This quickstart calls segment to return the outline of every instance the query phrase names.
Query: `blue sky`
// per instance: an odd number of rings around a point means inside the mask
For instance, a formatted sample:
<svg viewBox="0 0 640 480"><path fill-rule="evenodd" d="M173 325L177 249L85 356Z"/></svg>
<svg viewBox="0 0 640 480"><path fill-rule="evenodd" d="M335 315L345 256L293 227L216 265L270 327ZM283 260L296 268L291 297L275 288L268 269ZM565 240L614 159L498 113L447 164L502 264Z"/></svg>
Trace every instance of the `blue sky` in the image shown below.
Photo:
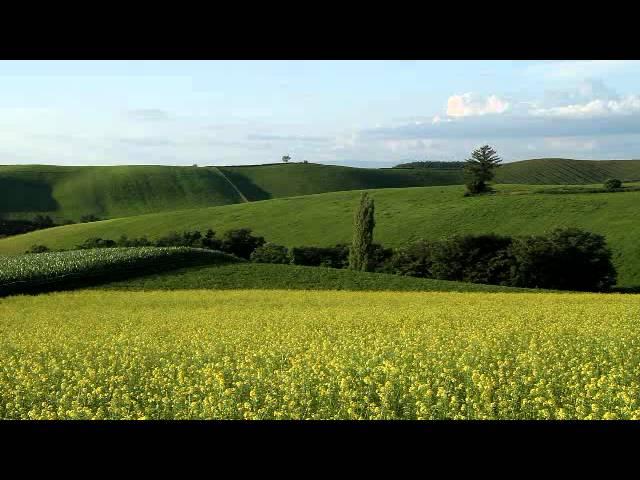
<svg viewBox="0 0 640 480"><path fill-rule="evenodd" d="M474 147L487 143L495 147L506 161L547 156L591 159L640 158L640 61L351 61L0 61L0 156L2 164L37 163L72 165L138 164L241 164L275 162L288 153L294 160L367 166L388 166L405 159L464 160Z"/></svg>

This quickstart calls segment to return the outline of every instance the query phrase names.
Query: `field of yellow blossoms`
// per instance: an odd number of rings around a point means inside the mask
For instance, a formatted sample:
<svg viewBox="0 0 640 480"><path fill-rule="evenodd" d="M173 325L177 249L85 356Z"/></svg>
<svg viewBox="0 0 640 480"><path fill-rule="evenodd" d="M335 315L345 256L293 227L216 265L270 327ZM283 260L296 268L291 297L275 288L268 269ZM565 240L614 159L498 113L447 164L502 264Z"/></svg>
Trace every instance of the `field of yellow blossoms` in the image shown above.
<svg viewBox="0 0 640 480"><path fill-rule="evenodd" d="M124 292L98 290L0 298L0 418L9 419L640 419L640 296L615 294L445 293L262 291L212 291Z"/></svg>

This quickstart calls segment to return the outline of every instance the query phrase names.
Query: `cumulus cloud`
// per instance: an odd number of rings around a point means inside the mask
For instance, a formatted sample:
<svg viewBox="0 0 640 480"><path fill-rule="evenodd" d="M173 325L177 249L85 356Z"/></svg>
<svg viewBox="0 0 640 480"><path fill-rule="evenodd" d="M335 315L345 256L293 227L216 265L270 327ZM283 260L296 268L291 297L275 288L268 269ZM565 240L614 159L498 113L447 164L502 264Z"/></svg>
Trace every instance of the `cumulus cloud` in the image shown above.
<svg viewBox="0 0 640 480"><path fill-rule="evenodd" d="M535 108L530 110L530 114L536 116L560 117L569 118L583 118L604 117L612 115L630 115L640 112L640 96L634 95L630 95L618 100L606 100L600 99L592 100L588 102L547 108Z"/></svg>
<svg viewBox="0 0 640 480"><path fill-rule="evenodd" d="M469 92L461 95L453 95L449 97L447 104L447 115L451 117L459 117L478 116L490 114L499 114L508 110L509 106L508 102L494 95L484 98Z"/></svg>

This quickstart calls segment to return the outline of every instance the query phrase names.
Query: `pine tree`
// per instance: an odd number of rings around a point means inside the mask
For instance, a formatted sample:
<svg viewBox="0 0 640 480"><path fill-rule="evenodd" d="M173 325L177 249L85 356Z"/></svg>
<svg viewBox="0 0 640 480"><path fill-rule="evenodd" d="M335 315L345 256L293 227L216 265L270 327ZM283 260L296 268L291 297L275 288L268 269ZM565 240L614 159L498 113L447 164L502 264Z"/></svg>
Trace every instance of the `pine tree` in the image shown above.
<svg viewBox="0 0 640 480"><path fill-rule="evenodd" d="M373 237L373 232L375 224L374 213L374 201L368 196L367 192L363 192L360 199L360 204L354 215L354 227L352 243L349 254L349 268L353 270L366 271L370 269L370 256Z"/></svg>
<svg viewBox="0 0 640 480"><path fill-rule="evenodd" d="M493 149L488 144L473 151L470 159L467 159L465 164L466 186L470 194L482 193L488 191L489 189L486 183L494 178L496 168L498 167L502 160Z"/></svg>

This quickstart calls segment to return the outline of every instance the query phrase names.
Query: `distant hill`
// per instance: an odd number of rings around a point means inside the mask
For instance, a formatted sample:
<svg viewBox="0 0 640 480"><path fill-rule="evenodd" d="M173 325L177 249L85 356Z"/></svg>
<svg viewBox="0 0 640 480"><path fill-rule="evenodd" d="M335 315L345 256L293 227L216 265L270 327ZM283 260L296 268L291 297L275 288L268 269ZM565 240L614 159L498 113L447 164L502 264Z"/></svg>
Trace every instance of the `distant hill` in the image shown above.
<svg viewBox="0 0 640 480"><path fill-rule="evenodd" d="M36 165L16 166L0 166L0 216L9 219L32 219L36 214L49 215L59 223L68 220L78 221L83 215L95 215L101 218L113 218L159 212L235 204L271 199L350 190L452 185L463 184L463 169L455 167L459 162L431 162L431 168L360 168L304 163L214 167L139 166L89 166L75 167ZM640 160L593 161L558 159L533 159L505 164L497 170L496 183L549 185L570 184L598 184L613 176L624 181L640 180Z"/></svg>
<svg viewBox="0 0 640 480"><path fill-rule="evenodd" d="M466 162L452 161L414 161L412 162L402 163L395 166L395 168L421 168L444 169L462 169Z"/></svg>
<svg viewBox="0 0 640 480"><path fill-rule="evenodd" d="M250 166L218 167L221 172L240 189L249 201L340 191L363 189L394 188L460 184L462 180L461 172L392 169L394 168L378 169L348 167L307 163L295 163L291 164L277 164Z"/></svg>
<svg viewBox="0 0 640 480"><path fill-rule="evenodd" d="M376 227L374 240L389 246L398 246L421 237L435 239L458 233L497 233L515 235L542 233L556 227L574 226L605 235L614 253L614 262L619 272L619 284L623 286L640 285L640 225L637 221L637 207L640 203L640 191L612 193L535 193L540 187L497 186L498 194L471 198L463 197L464 186L454 186L370 190L376 206ZM358 203L359 191L337 192L223 206L151 214L92 223L65 226L42 230L0 240L0 254L22 253L34 244L44 244L52 248L70 248L91 237L116 239L123 234L134 237L146 235L153 239L173 231L213 228L218 234L229 228L250 227L270 241L290 246L307 245L331 245L350 241L354 208Z"/></svg>
<svg viewBox="0 0 640 480"><path fill-rule="evenodd" d="M625 182L640 181L640 160L578 160L554 158L545 158L541 159L532 159L504 164L497 170L495 182L500 183L531 184L544 185L575 184L595 184L602 183L609 178L617 178Z"/></svg>
<svg viewBox="0 0 640 480"><path fill-rule="evenodd" d="M101 218L118 217L170 210L239 203L244 201L234 187L214 168L177 167L167 166L109 166L77 167L34 165L19 166L0 166L0 214L8 218L31 218L37 214L47 214L59 221L67 219L77 221L84 215L92 214Z"/></svg>
<svg viewBox="0 0 640 480"><path fill-rule="evenodd" d="M566 184L573 185L602 183L609 178L617 178L625 182L640 181L640 160L579 160L556 158L542 158L503 163L497 171L495 182L500 183L550 185ZM399 164L394 168L413 169L443 169L448 170L463 169L465 162L416 161Z"/></svg>

